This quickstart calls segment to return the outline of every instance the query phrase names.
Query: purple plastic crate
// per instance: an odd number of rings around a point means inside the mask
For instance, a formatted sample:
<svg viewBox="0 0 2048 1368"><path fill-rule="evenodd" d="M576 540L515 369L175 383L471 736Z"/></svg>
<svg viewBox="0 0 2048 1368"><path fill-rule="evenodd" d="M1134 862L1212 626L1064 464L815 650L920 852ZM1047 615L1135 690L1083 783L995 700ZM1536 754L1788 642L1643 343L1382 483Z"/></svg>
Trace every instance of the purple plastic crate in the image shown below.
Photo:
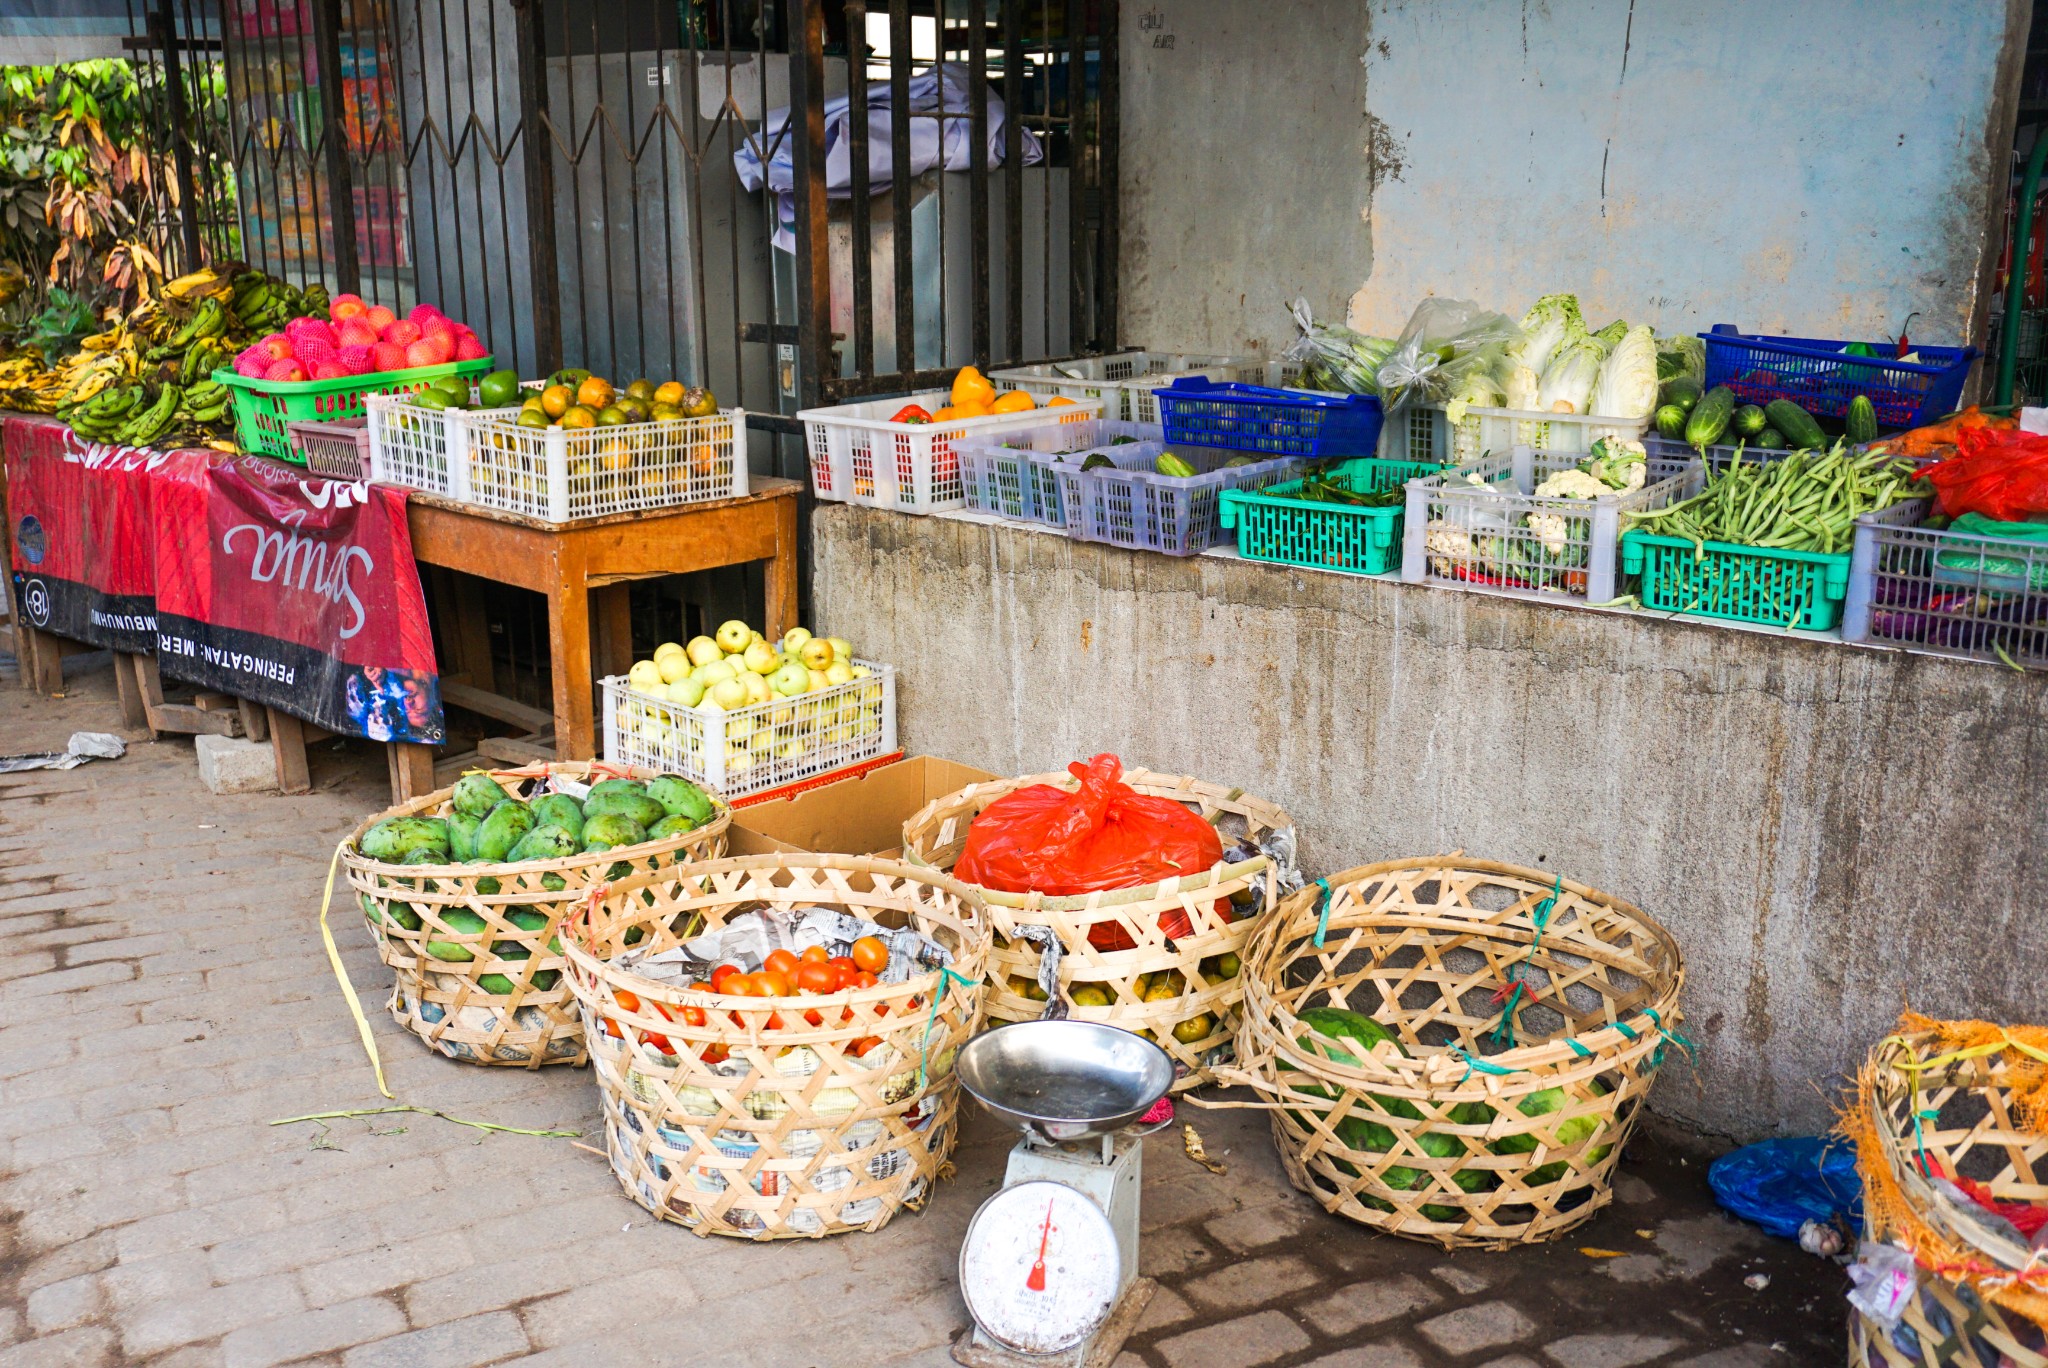
<svg viewBox="0 0 2048 1368"><path fill-rule="evenodd" d="M1058 469L1058 474L1068 534L1075 539L1183 556L1195 554L1226 539L1218 517L1224 489L1260 489L1299 476L1308 463L1293 457L1274 458L1236 466L1227 465L1239 453L1213 448L1180 448L1176 452L1198 470L1197 476L1184 478L1143 471Z"/></svg>
<svg viewBox="0 0 2048 1368"><path fill-rule="evenodd" d="M1077 467L1091 456L1100 453L1122 469L1150 469L1164 445L1161 426L1097 418L1083 423L1058 424L953 443L968 508L1012 519L1066 526L1066 518L1056 471L1064 465Z"/></svg>

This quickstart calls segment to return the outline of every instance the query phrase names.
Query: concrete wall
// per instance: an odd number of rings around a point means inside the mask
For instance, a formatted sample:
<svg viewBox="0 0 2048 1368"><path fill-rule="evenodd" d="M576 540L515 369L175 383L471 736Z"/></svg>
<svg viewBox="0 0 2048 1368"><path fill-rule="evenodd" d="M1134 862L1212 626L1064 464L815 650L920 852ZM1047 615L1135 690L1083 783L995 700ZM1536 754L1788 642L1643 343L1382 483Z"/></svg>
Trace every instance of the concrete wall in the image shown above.
<svg viewBox="0 0 2048 1368"><path fill-rule="evenodd" d="M1305 865L1324 874L1374 860L1452 850L1555 869L1637 903L1675 931L1689 962L1685 1031L1700 1045L1698 1079L1677 1063L1658 1086L1657 1109L1706 1130L1743 1137L1826 1127L1834 1089L1908 1002L1921 1011L2009 1020L2048 1020L2048 804L2048 676L1746 632L1214 559L1135 555L1027 531L821 504L814 521L816 620L900 669L899 720L905 746L1002 773L1042 772L1106 749L1134 764L1241 785L1286 807L1298 822Z"/></svg>
<svg viewBox="0 0 2048 1368"><path fill-rule="evenodd" d="M1124 8L1122 336L1155 347L1258 348L1292 336L1282 306L1304 292L1318 313L1391 335L1425 294L1475 298L1514 314L1550 290L1578 291L1594 325L1618 315L1690 332L1721 322L1811 336L1888 336L1916 309L1915 337L1946 344L1977 334L1992 192L2010 151L2012 96L2030 9L2022 0L1871 4L1861 0L1732 0L1708 6L1653 0L1409 0L1153 1Z"/></svg>

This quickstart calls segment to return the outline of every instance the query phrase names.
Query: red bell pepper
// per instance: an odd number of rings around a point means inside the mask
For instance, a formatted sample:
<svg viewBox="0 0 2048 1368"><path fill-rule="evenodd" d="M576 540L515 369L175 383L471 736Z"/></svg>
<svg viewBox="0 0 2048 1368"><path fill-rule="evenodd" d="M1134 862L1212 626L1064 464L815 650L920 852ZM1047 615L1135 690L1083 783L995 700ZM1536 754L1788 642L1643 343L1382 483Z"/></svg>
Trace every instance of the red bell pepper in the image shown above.
<svg viewBox="0 0 2048 1368"><path fill-rule="evenodd" d="M905 406L895 413L889 421L910 424L930 424L933 420L931 414L921 406L914 403Z"/></svg>

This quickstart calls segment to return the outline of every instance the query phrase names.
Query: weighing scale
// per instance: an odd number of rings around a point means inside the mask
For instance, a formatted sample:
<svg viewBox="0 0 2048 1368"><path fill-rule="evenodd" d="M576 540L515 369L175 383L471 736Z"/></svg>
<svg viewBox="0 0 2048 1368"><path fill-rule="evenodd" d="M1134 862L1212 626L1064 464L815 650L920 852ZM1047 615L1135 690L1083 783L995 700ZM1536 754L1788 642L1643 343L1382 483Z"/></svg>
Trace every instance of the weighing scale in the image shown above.
<svg viewBox="0 0 2048 1368"><path fill-rule="evenodd" d="M1008 1023L978 1035L960 1050L955 1067L963 1086L991 1114L1023 1135L1009 1155L1004 1184L973 1216L960 1254L960 1288L975 1324L955 1341L953 1358L969 1368L1106 1368L1139 1320L1157 1285L1138 1275L1138 1239L1143 1137L1168 1122L1140 1130L1131 1128L1171 1087L1175 1072L1170 1057L1151 1041L1109 1025L1067 1019Z"/></svg>

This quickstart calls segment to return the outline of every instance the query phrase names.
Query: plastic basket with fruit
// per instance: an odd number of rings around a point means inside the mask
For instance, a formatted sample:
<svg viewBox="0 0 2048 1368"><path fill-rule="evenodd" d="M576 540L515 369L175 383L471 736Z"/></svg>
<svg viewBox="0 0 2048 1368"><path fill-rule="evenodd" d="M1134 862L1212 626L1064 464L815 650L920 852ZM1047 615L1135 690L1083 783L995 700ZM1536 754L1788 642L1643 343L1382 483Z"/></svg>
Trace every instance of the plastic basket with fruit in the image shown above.
<svg viewBox="0 0 2048 1368"><path fill-rule="evenodd" d="M696 637L686 645L665 642L650 659L635 663L627 675L603 679L605 753L609 760L680 773L730 796L759 792L856 764L895 751L895 680L893 667L859 659L845 639L816 637L800 626L773 643L739 620L723 623L714 637Z"/></svg>
<svg viewBox="0 0 2048 1368"><path fill-rule="evenodd" d="M1102 417L1105 400L1052 397L1042 408L1035 396L1021 389L999 392L971 365L958 372L951 389L801 411L813 485L818 498L915 513L940 512L963 507L967 500L955 443L963 439L1000 440L995 434L1040 427L1048 423L1082 423Z"/></svg>
<svg viewBox="0 0 2048 1368"><path fill-rule="evenodd" d="M372 477L555 523L745 495L749 489L742 412L717 410L715 397L702 388L637 379L621 390L586 371L569 368L538 382L520 382L510 370L492 374L479 387L472 406L453 393L425 394L372 402Z"/></svg>
<svg viewBox="0 0 2048 1368"><path fill-rule="evenodd" d="M283 331L262 338L237 354L231 368L216 369L211 377L232 392L238 442L247 451L303 463L286 427L288 421L342 419L362 415L368 395L410 392L449 376L470 377L489 371L490 353L467 326L422 303L401 319L388 309L347 293L334 299L327 320L312 316L290 320Z"/></svg>

